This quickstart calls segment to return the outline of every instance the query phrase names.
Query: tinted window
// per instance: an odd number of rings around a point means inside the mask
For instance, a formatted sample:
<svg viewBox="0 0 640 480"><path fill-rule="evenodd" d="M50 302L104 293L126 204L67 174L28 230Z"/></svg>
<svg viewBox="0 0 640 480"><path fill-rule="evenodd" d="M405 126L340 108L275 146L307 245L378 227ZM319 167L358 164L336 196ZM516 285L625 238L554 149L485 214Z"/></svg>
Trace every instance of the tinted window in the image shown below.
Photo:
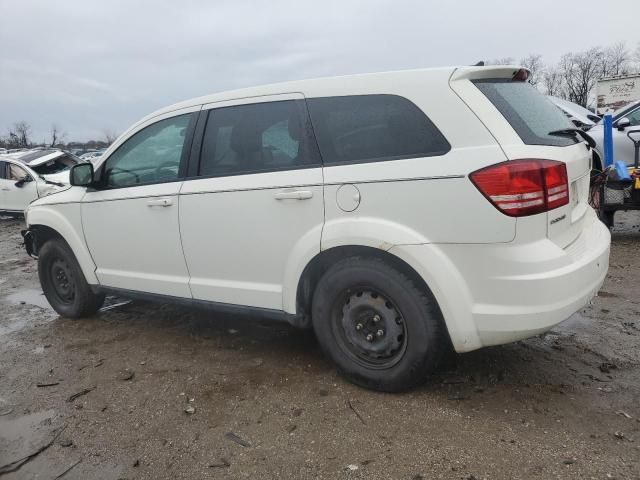
<svg viewBox="0 0 640 480"><path fill-rule="evenodd" d="M309 110L318 141L324 164L375 161L441 155L450 150L450 145L436 127L417 106L405 98L393 95L363 95L359 96L330 97L308 99Z"/></svg>
<svg viewBox="0 0 640 480"><path fill-rule="evenodd" d="M311 130L303 101L292 100L218 108L210 112L203 138L199 175L204 176L224 176L255 172L300 168L307 166L320 165L318 154L310 134Z"/></svg>
<svg viewBox="0 0 640 480"><path fill-rule="evenodd" d="M143 184L166 182L177 180L187 128L192 117L191 113L166 119L151 125L138 132L126 141L107 159L105 167L105 185L111 187L122 187Z"/></svg>
<svg viewBox="0 0 640 480"><path fill-rule="evenodd" d="M6 166L4 161L0 161L0 179L4 179L5 177L5 172Z"/></svg>
<svg viewBox="0 0 640 480"><path fill-rule="evenodd" d="M566 136L548 135L552 131L575 127L568 118L550 101L533 86L527 82L504 79L475 80L474 83L500 112L513 128L525 144L534 145L561 146L573 145L579 141L576 136Z"/></svg>

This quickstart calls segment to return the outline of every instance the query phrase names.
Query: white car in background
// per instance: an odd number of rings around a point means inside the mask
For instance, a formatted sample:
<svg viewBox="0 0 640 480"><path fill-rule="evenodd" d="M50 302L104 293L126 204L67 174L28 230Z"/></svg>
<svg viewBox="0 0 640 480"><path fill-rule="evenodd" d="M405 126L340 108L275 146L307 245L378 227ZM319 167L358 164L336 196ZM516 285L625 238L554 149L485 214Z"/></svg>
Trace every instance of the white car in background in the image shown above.
<svg viewBox="0 0 640 480"><path fill-rule="evenodd" d="M79 163L79 159L71 154L58 150L36 150L23 152L12 155L0 155L0 211L12 213L22 213L32 201L67 187L69 183L69 172L71 167Z"/></svg>
<svg viewBox="0 0 640 480"><path fill-rule="evenodd" d="M640 130L640 101L629 104L612 113L613 129L612 135L613 145L614 161L622 160L627 166L632 166L634 163L635 150L633 142L628 136L629 131ZM603 121L588 130L588 134L596 141L596 146L594 150L594 168L598 169L602 169L604 135ZM631 135L636 139L640 139L640 133L635 133Z"/></svg>
<svg viewBox="0 0 640 480"><path fill-rule="evenodd" d="M104 154L104 151L100 150L102 151L93 151L85 153L79 157L82 160L94 162Z"/></svg>
<svg viewBox="0 0 640 480"><path fill-rule="evenodd" d="M572 122L578 127L583 129L588 130L597 124L601 120L599 116L584 107L564 99L552 96L548 96L548 99L567 115Z"/></svg>

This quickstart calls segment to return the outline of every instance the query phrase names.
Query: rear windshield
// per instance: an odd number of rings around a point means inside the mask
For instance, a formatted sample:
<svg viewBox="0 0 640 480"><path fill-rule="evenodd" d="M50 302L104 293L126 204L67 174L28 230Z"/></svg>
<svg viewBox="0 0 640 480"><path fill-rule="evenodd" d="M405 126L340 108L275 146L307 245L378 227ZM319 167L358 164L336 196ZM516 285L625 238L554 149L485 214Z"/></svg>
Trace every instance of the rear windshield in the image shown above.
<svg viewBox="0 0 640 480"><path fill-rule="evenodd" d="M578 142L577 136L567 136L549 135L549 132L575 127L559 109L533 86L527 82L515 81L508 79L483 79L472 81L482 93L487 97L506 119L517 133L525 144L531 145L562 146L572 145Z"/></svg>

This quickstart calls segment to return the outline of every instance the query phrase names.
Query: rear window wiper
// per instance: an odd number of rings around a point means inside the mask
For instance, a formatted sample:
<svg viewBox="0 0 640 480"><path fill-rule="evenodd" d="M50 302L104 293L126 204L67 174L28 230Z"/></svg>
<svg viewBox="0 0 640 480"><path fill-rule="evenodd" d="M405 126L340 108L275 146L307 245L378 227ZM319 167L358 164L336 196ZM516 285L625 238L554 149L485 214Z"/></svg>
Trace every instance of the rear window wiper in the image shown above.
<svg viewBox="0 0 640 480"><path fill-rule="evenodd" d="M555 130L548 132L548 135L563 136L571 136L575 137L578 133L586 142L590 148L595 148L596 144L595 140L584 131L578 128L566 128L562 129Z"/></svg>

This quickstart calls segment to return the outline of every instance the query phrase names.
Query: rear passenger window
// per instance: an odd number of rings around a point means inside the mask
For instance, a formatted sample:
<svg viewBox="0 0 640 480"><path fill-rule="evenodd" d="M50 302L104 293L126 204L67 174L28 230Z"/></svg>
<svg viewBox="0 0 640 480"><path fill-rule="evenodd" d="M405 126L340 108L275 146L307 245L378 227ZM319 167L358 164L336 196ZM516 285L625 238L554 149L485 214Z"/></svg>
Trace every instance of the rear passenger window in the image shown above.
<svg viewBox="0 0 640 480"><path fill-rule="evenodd" d="M301 168L320 165L319 155L311 134L311 130L304 102L296 100L282 101L225 107L210 111L203 139L199 172L199 176L226 176L269 171Z"/></svg>
<svg viewBox="0 0 640 480"><path fill-rule="evenodd" d="M436 127L417 106L405 98L394 95L361 95L353 96L313 98L308 100L309 110L324 164L368 162L442 155L450 150L450 145Z"/></svg>

